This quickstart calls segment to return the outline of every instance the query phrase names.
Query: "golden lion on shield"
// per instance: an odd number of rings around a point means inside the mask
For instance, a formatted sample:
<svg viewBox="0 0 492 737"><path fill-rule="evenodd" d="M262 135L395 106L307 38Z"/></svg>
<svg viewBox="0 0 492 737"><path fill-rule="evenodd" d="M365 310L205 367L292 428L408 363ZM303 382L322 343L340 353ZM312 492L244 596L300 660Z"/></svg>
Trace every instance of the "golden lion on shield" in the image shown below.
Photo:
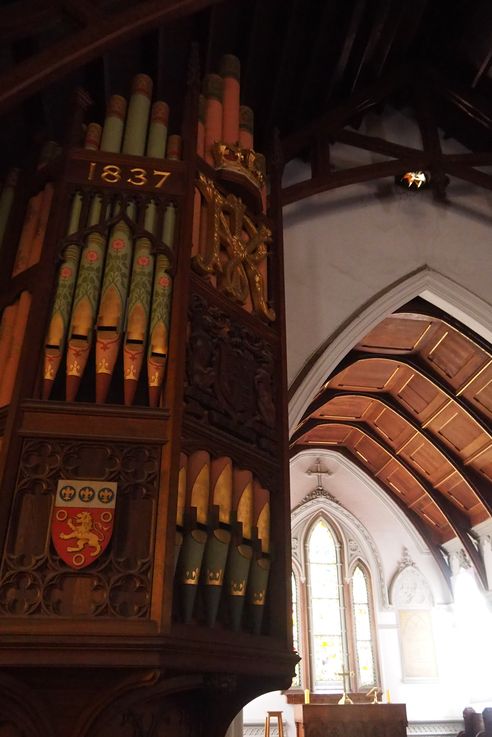
<svg viewBox="0 0 492 737"><path fill-rule="evenodd" d="M74 538L78 541L76 546L67 548L67 552L80 552L86 545L95 549L90 553L91 557L97 557L101 551L101 543L104 539L103 527L98 523L94 523L92 516L87 510L77 513L76 517L67 519L67 523L73 532L67 533L60 533L60 538L66 540Z"/></svg>

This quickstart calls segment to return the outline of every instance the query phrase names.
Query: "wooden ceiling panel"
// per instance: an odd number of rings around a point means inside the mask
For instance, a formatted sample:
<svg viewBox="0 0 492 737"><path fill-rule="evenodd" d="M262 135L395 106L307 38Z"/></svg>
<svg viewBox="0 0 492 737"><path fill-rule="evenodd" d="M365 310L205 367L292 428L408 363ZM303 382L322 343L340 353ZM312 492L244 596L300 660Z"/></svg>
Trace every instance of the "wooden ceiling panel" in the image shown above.
<svg viewBox="0 0 492 737"><path fill-rule="evenodd" d="M426 495L424 488L418 483L414 476L410 473L395 459L391 459L378 473L378 477L389 486L404 499L407 504L412 504Z"/></svg>
<svg viewBox="0 0 492 737"><path fill-rule="evenodd" d="M433 338L433 342L428 344L422 354L424 361L456 391L462 387L483 367L488 363L490 357L487 353L469 339L443 322Z"/></svg>
<svg viewBox="0 0 492 737"><path fill-rule="evenodd" d="M398 413L375 400L371 412L368 413L367 420L377 433L381 435L388 444L395 450L396 450L406 443L415 433L413 429L405 419L401 417Z"/></svg>
<svg viewBox="0 0 492 737"><path fill-rule="evenodd" d="M446 406L443 410L428 423L427 428L433 433L439 436L446 445L458 453L465 463L478 452L486 447L490 443L491 438L478 423L456 404L452 402Z"/></svg>
<svg viewBox="0 0 492 737"><path fill-rule="evenodd" d="M435 531L444 542L455 537L455 533L444 515L433 501L428 499L425 500L421 500L412 507Z"/></svg>
<svg viewBox="0 0 492 737"><path fill-rule="evenodd" d="M345 369L331 379L329 383L329 387L345 390L368 391L372 392L377 391L387 391L398 374L400 367L396 362L390 360L380 359L365 359L356 362Z"/></svg>
<svg viewBox="0 0 492 737"><path fill-rule="evenodd" d="M315 443L337 445L346 444L353 430L353 428L344 425L326 424L312 429L299 438L299 443Z"/></svg>
<svg viewBox="0 0 492 737"><path fill-rule="evenodd" d="M390 458L390 454L373 440L367 436L360 430L357 437L355 433L350 437L349 446L359 459L360 459L376 474Z"/></svg>
<svg viewBox="0 0 492 737"><path fill-rule="evenodd" d="M460 393L463 398L471 403L483 415L488 419L492 421L492 363L488 363L476 376Z"/></svg>
<svg viewBox="0 0 492 737"><path fill-rule="evenodd" d="M492 478L492 447L490 447L484 451L473 458L473 466L481 473L489 478Z"/></svg>
<svg viewBox="0 0 492 737"><path fill-rule="evenodd" d="M385 319L364 338L355 348L368 352L409 353L416 351L424 340L428 339L432 333L436 322L431 318L424 318L420 316L398 317L393 316Z"/></svg>
<svg viewBox="0 0 492 737"><path fill-rule="evenodd" d="M425 424L434 414L442 409L446 404L449 401L444 393L430 381L420 374L409 367L403 367L399 373L400 385L394 387L393 394L411 413L418 420L420 424Z"/></svg>
<svg viewBox="0 0 492 737"><path fill-rule="evenodd" d="M460 474L457 472L447 478L438 485L438 489L449 497L458 508L460 508L470 516L472 524L474 525L488 518L488 513L473 491Z"/></svg>
<svg viewBox="0 0 492 737"><path fill-rule="evenodd" d="M362 420L364 416L373 405L373 401L369 398L362 396L337 396L332 399L321 407L318 411L314 412L312 416L316 418L349 419L358 420Z"/></svg>
<svg viewBox="0 0 492 737"><path fill-rule="evenodd" d="M418 434L403 448L400 451L399 455L407 461L417 472L433 485L437 485L439 481L447 476L454 468L447 460L434 446L431 442L425 439L422 435Z"/></svg>

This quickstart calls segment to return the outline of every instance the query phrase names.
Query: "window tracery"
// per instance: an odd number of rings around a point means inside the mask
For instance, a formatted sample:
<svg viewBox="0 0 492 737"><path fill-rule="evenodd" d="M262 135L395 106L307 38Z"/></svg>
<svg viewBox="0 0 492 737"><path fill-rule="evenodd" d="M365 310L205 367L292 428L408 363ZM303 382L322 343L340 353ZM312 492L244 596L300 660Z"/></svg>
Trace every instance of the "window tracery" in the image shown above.
<svg viewBox="0 0 492 737"><path fill-rule="evenodd" d="M294 644L302 659L291 688L306 688L316 692L340 692L344 687L342 672L350 672L350 677L346 684L351 691L366 690L378 684L374 611L370 569L360 557L350 560L351 540L336 522L317 509L296 532L300 544L296 552L293 579L293 612Z"/></svg>

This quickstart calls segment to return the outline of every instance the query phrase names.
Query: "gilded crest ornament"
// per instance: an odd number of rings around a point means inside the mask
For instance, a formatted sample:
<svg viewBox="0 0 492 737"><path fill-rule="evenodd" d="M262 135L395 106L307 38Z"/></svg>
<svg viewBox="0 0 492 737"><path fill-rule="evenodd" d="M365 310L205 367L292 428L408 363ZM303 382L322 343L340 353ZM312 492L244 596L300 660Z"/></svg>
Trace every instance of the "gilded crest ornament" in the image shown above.
<svg viewBox="0 0 492 737"><path fill-rule="evenodd" d="M270 321L275 320L275 311L268 306L266 296L265 271L267 255L267 245L272 241L272 234L269 228L263 224L256 225L251 217L247 214L245 204L234 194L222 195L208 178L200 173L197 186L207 204L207 219L206 240L203 253L193 258L193 267L199 274L216 276L218 289L244 307L250 300L254 312Z"/></svg>

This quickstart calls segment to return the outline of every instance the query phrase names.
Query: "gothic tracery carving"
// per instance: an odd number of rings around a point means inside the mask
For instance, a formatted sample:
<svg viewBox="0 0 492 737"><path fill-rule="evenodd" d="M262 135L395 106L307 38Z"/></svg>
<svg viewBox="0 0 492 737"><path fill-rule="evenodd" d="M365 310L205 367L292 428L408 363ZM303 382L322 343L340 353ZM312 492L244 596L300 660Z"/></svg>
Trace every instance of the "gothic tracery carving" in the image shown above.
<svg viewBox="0 0 492 737"><path fill-rule="evenodd" d="M13 507L13 513L4 562L0 577L0 612L12 616L73 616L141 618L148 615L152 569L151 560L151 544L157 488L160 450L157 446L127 445L120 443L105 443L26 439L24 444ZM119 494L113 538L107 550L82 573L71 570L59 557L50 542L51 511L59 478L92 478L118 482ZM126 534L131 524L139 527L139 535L130 537ZM37 525L30 524L34 517Z"/></svg>
<svg viewBox="0 0 492 737"><path fill-rule="evenodd" d="M270 345L261 337L255 335L217 307L209 305L202 297L195 294L192 299L190 311L190 325L187 358L187 381L186 396L188 413L201 419L269 452L277 445L274 429L276 424L274 358Z"/></svg>

